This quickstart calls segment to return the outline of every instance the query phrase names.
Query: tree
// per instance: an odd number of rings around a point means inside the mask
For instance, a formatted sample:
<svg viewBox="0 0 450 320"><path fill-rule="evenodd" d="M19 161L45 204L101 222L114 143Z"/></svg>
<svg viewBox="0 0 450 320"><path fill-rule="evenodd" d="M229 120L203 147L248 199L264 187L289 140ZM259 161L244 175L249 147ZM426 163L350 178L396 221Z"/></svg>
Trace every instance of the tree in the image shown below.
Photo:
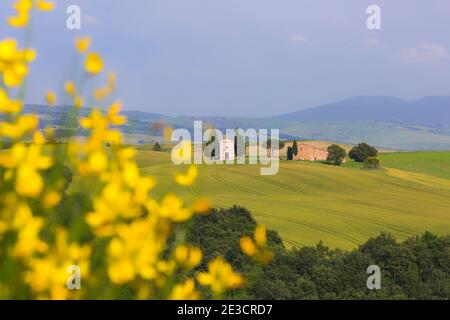
<svg viewBox="0 0 450 320"><path fill-rule="evenodd" d="M328 154L326 161L329 164L339 166L341 165L347 154L345 150L341 147L335 144L333 144L327 148Z"/></svg>
<svg viewBox="0 0 450 320"><path fill-rule="evenodd" d="M277 142L278 144L278 146L279 150L284 148L285 144L283 141L275 140L272 141L272 139L268 139L265 143L264 145L266 149L270 149L272 148L272 144L276 145Z"/></svg>
<svg viewBox="0 0 450 320"><path fill-rule="evenodd" d="M161 145L157 142L156 141L152 149L154 151L158 151L158 152L162 150L162 149Z"/></svg>
<svg viewBox="0 0 450 320"><path fill-rule="evenodd" d="M214 134L207 143L206 141L206 146L211 145L209 144L215 143L216 136L215 138ZM216 154L216 150L215 148L211 150L211 154L206 156L209 156L207 157L215 158ZM236 149L236 145L235 143L235 147Z"/></svg>
<svg viewBox="0 0 450 320"><path fill-rule="evenodd" d="M244 137L240 135L240 133L238 129L235 129L234 146L234 151L235 157L241 157L245 156L245 150L246 146L245 145L245 141ZM238 150L238 146L241 145L243 149L244 150Z"/></svg>
<svg viewBox="0 0 450 320"><path fill-rule="evenodd" d="M297 142L298 141L294 140L292 148L293 148L293 154L295 157L298 153L298 147Z"/></svg>
<svg viewBox="0 0 450 320"><path fill-rule="evenodd" d="M287 160L293 160L294 156L294 152L292 147L288 147L287 152Z"/></svg>
<svg viewBox="0 0 450 320"><path fill-rule="evenodd" d="M352 159L357 162L363 162L369 158L370 157L375 157L378 155L378 151L376 148L365 143L361 143L354 147L353 147L349 153L349 157Z"/></svg>
<svg viewBox="0 0 450 320"><path fill-rule="evenodd" d="M381 167L380 160L376 157L370 157L364 161L363 164L363 169L371 170L372 169L378 169Z"/></svg>

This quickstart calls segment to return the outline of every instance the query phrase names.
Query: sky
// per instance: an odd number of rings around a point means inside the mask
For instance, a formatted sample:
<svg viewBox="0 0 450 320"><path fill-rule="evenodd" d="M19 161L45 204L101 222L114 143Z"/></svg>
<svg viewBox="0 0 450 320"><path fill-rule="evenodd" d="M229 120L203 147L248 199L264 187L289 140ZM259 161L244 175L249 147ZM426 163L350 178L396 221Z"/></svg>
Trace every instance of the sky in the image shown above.
<svg viewBox="0 0 450 320"><path fill-rule="evenodd" d="M124 103L124 108L171 115L260 117L281 114L361 95L381 95L412 99L432 95L450 95L450 0L440 0L227 0L59 0L53 12L36 14L33 19L32 45L40 52L37 61L33 63L27 93L27 103L44 103L43 94L50 88L61 88L64 80L70 78L77 64L73 46L74 37L89 35L94 39L92 49L101 53L109 70L114 70L118 76L118 94ZM0 39L10 36L24 37L7 26L4 16L12 13L9 0L0 2ZM67 30L67 7L74 4L81 8L82 16L81 30ZM369 30L365 24L368 16L366 12L368 5L378 5L381 9L381 30Z"/></svg>

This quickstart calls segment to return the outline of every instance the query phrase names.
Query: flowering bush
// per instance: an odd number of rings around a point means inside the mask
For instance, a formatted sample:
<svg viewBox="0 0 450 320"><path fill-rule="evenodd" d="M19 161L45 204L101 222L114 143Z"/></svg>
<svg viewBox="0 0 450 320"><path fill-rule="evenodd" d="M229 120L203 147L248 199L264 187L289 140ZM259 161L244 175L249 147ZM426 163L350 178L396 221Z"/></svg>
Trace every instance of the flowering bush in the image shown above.
<svg viewBox="0 0 450 320"><path fill-rule="evenodd" d="M44 128L37 115L23 113L24 88L30 65L37 56L35 51L29 47L21 48L16 40L11 38L0 41L0 139L2 150L0 150L0 298L39 299L91 298L188 299L201 298L197 289L199 285L209 286L214 297L220 298L225 291L242 286L245 280L221 257L217 257L208 264L208 269L196 274L192 271L201 264L202 250L184 243L186 223L196 214L206 214L210 208L206 200L196 200L190 206L174 194L168 194L159 202L150 194L156 183L151 177L142 176L134 159L137 150L124 145L122 133L117 128L127 122L127 118L120 114L122 103L112 100L116 85L114 73L108 73L105 86L92 90L92 96L85 99L78 88L87 86L90 78L102 77L105 67L100 54L90 51L91 41L88 37L75 39L75 47L83 64L83 75L73 75L81 81L67 81L64 86L64 96L73 107L68 121L78 121L81 128L89 133L86 139L71 138L67 144L53 145L54 133L50 127ZM10 25L17 28L29 28L29 15L32 10L48 11L53 9L53 3L40 0L18 0L14 4L17 14L7 20ZM260 261L267 262L271 256L265 249L265 228L255 230L255 243L248 237L241 242L244 252ZM190 186L197 178L197 168L191 165L185 173L178 173L174 178L179 185ZM91 100L101 107L110 100L106 113L94 106L88 117L80 117L76 112ZM74 270L80 274L83 285L81 290L71 290L66 286ZM80 186L80 192L68 192L67 188L74 174ZM52 90L46 93L49 108L56 106L57 96Z"/></svg>

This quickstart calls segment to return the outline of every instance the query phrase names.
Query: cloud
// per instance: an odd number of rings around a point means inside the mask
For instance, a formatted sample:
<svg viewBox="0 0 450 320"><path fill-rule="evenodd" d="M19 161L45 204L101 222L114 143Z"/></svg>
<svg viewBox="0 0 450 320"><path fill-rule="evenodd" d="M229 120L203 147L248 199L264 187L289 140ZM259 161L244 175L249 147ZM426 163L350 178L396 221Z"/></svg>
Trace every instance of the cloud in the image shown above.
<svg viewBox="0 0 450 320"><path fill-rule="evenodd" d="M302 43L306 42L306 37L302 35L298 34L293 34L289 37L288 41L291 43Z"/></svg>
<svg viewBox="0 0 450 320"><path fill-rule="evenodd" d="M378 39L372 38L367 38L364 43L367 47L378 48L383 48L384 46Z"/></svg>
<svg viewBox="0 0 450 320"><path fill-rule="evenodd" d="M428 43L421 43L413 47L407 48L403 48L396 51L391 57L392 60L397 62L404 63L436 63L450 60L450 53L446 47L438 44Z"/></svg>

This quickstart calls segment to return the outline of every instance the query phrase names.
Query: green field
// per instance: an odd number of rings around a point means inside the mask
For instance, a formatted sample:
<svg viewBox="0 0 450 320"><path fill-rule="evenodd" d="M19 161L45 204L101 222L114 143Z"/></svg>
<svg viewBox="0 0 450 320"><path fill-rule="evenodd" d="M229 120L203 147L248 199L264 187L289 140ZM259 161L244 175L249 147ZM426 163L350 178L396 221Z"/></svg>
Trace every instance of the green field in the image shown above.
<svg viewBox="0 0 450 320"><path fill-rule="evenodd" d="M441 178L450 179L450 152L406 152L398 153L383 154L380 158L384 166L391 168L399 169L429 175Z"/></svg>
<svg viewBox="0 0 450 320"><path fill-rule="evenodd" d="M196 184L190 188L176 186L172 178L174 174L184 168L172 165L169 161L169 154L149 151L139 151L138 162L143 172L156 178L159 184L154 192L159 196L172 191L183 195L187 200L200 196L209 198L216 207L228 207L236 204L248 208L259 222L272 229L277 230L289 246L315 245L321 240L331 247L352 248L383 231L389 232L402 239L428 230L438 234L450 234L450 153L398 153L381 156L383 163L393 167L382 170L365 171L355 167L335 167L318 163L285 161L281 163L279 173L274 176L261 176L257 165L228 165L200 166L200 175Z"/></svg>

